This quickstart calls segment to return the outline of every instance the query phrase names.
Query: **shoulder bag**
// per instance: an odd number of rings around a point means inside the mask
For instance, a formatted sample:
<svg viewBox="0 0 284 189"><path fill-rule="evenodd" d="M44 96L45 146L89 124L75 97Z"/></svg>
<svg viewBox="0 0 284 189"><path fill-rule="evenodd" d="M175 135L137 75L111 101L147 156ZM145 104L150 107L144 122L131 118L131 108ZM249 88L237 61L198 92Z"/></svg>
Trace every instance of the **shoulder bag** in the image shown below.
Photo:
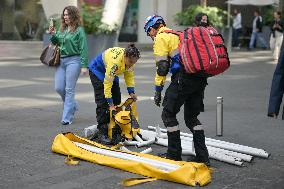
<svg viewBox="0 0 284 189"><path fill-rule="evenodd" d="M56 45L49 44L48 46L44 48L41 54L40 59L43 64L53 67L56 67L60 65L60 50L58 46Z"/></svg>

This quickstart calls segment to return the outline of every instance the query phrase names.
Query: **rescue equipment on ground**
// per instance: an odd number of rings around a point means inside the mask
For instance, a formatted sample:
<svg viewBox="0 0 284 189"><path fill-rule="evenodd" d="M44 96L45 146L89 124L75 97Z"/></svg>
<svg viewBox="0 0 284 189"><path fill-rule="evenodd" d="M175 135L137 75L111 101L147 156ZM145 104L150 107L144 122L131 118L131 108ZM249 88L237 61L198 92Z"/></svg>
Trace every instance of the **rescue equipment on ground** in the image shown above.
<svg viewBox="0 0 284 189"><path fill-rule="evenodd" d="M242 145L228 142L214 139L210 138L205 138L205 142L208 149L209 155L210 158L228 163L240 166L244 166L244 161L251 162L254 156L263 158L267 158L271 155L264 150L252 147ZM167 140L166 129L162 129L158 127L148 126L148 129L155 131L143 130L141 128L141 134L144 139L148 140L153 138L157 138L156 139L155 143L163 146L167 146ZM192 141L192 134L186 133L181 132L181 136L182 152L183 155L195 155L194 149Z"/></svg>
<svg viewBox="0 0 284 189"><path fill-rule="evenodd" d="M140 131L140 127L138 121L138 115L136 109L136 104L132 98L128 98L127 100L116 108L115 112L110 112L110 121L108 129L108 135L111 140L113 144L117 144L122 141L131 139L132 140L138 134L139 136Z"/></svg>
<svg viewBox="0 0 284 189"><path fill-rule="evenodd" d="M205 141L209 154L209 158L239 166L243 166L245 162L251 162L254 156L264 158L269 158L270 154L262 149L246 146L229 142L219 140L210 138L206 138ZM155 143L156 144L164 146L168 145L167 133L166 135L167 130L163 129L158 126L156 127L152 126L148 126L148 130L139 129L142 137L141 139L137 134L136 137L136 141L126 140L121 144L126 145L122 147L129 151L125 146L136 146L137 148L142 147L148 146ZM192 141L193 137L192 134L181 132L181 136L182 152L183 155L195 155L194 146ZM96 126L91 126L87 128L96 129ZM146 152L153 149L145 149Z"/></svg>
<svg viewBox="0 0 284 189"><path fill-rule="evenodd" d="M147 154L126 151L113 149L90 140L78 136L72 133L67 133L63 134L58 134L55 138L52 145L52 150L53 152L85 160L91 162L112 167L133 173L142 175L146 177L145 180L132 179L127 182L123 183L128 186L158 179L194 186L198 185L203 186L211 182L211 173L207 166L201 163L187 162L170 160Z"/></svg>
<svg viewBox="0 0 284 189"><path fill-rule="evenodd" d="M197 27L190 27L182 32L171 30L164 30L163 33L171 33L179 36L180 40L178 49L180 54L181 61L187 73L197 73L201 71L209 76L213 76L222 73L229 68L230 64L227 48L225 47L223 38L221 34L213 27L209 26L210 27L195 26Z"/></svg>

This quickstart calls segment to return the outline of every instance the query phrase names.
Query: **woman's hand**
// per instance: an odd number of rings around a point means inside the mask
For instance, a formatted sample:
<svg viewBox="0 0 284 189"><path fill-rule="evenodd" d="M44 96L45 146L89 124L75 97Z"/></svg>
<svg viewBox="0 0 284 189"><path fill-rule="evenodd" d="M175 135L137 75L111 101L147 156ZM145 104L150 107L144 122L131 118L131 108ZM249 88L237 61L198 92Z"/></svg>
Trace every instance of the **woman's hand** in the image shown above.
<svg viewBox="0 0 284 189"><path fill-rule="evenodd" d="M49 30L47 31L51 34L54 34L56 31L54 26L49 26Z"/></svg>
<svg viewBox="0 0 284 189"><path fill-rule="evenodd" d="M88 75L88 69L86 68L81 68L81 75Z"/></svg>
<svg viewBox="0 0 284 189"><path fill-rule="evenodd" d="M129 94L132 99L133 97L134 102L137 101L137 95L133 93Z"/></svg>

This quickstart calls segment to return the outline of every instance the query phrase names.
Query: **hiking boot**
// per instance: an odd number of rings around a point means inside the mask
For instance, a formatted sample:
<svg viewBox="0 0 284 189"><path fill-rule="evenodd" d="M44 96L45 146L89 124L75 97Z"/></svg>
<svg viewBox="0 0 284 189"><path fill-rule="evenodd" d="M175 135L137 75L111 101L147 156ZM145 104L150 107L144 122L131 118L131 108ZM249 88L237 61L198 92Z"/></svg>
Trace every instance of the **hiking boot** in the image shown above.
<svg viewBox="0 0 284 189"><path fill-rule="evenodd" d="M98 130L99 130L97 139L99 143L101 143L105 145L110 145L111 143L111 141L108 136L108 126L109 125L106 124L98 126Z"/></svg>
<svg viewBox="0 0 284 189"><path fill-rule="evenodd" d="M201 162L206 164L206 163L210 165L209 156L207 148L205 143L205 139L204 130L194 130L193 133L193 140L194 146L196 157L196 162Z"/></svg>
<svg viewBox="0 0 284 189"><path fill-rule="evenodd" d="M182 158L181 157L173 156L168 155L168 153L159 153L158 155L159 157L168 159L176 161L182 161Z"/></svg>

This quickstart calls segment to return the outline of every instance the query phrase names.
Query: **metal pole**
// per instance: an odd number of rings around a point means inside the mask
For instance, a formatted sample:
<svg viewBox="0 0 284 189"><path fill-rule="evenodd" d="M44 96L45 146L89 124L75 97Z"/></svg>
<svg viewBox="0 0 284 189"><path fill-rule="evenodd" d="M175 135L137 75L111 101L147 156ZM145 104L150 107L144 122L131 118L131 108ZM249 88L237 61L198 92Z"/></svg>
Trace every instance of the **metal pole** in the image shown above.
<svg viewBox="0 0 284 189"><path fill-rule="evenodd" d="M217 103L216 118L216 136L223 136L223 97L217 97Z"/></svg>
<svg viewBox="0 0 284 189"><path fill-rule="evenodd" d="M227 33L228 31L227 36L228 34L227 39L229 41L225 42L227 45L227 50L230 55L232 48L231 40L232 42L232 27L230 26L231 24L230 25L231 11L231 4L229 3L227 3L227 13L228 11L227 18Z"/></svg>

